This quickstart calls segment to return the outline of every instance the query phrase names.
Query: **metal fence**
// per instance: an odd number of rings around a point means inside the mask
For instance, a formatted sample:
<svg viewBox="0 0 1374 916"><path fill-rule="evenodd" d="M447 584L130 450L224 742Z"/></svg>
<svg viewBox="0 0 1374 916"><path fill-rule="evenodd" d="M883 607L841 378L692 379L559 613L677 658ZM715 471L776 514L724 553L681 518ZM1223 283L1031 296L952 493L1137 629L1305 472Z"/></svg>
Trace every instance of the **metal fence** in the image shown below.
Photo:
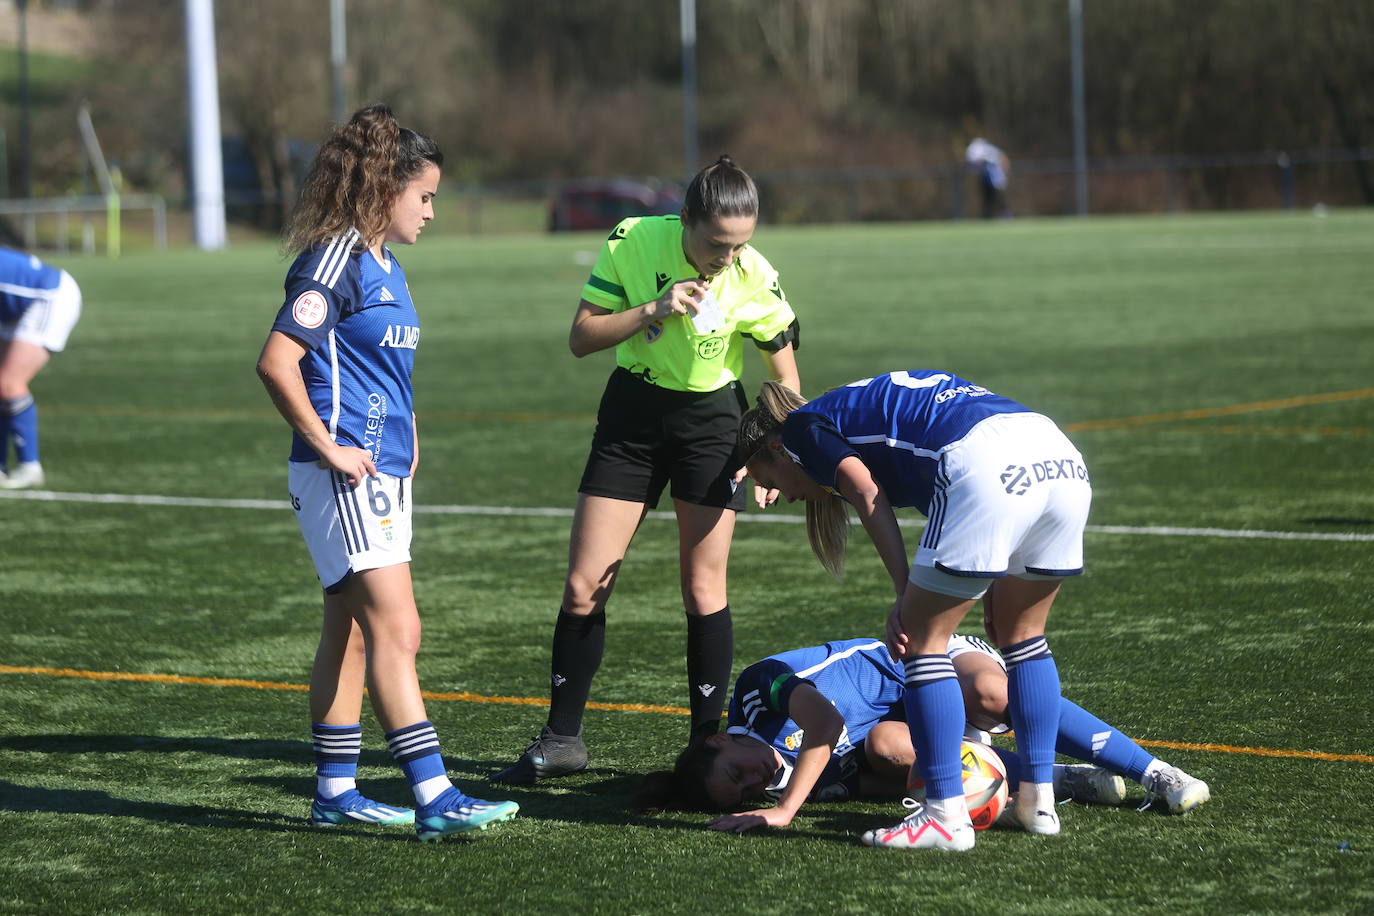
<svg viewBox="0 0 1374 916"><path fill-rule="evenodd" d="M167 248L167 204L160 195L126 194L108 198L104 196L75 196L0 200L0 218L17 221L18 240L25 249L47 248L64 254L75 246L87 254L96 253L98 236L103 239L107 254L118 255L121 245L123 214L130 212L148 211L151 215L153 244L158 249Z"/></svg>
<svg viewBox="0 0 1374 916"><path fill-rule="evenodd" d="M1087 160L1089 214L1197 211L1374 205L1374 149L1283 151L1203 155L1108 157ZM976 180L960 162L928 166L755 171L766 221L775 224L916 220L967 219L981 215ZM480 234L545 230L561 184L553 181L467 183L448 190L443 231ZM1015 216L1053 216L1076 214L1075 183L1078 173L1072 159L1013 160L1006 204Z"/></svg>

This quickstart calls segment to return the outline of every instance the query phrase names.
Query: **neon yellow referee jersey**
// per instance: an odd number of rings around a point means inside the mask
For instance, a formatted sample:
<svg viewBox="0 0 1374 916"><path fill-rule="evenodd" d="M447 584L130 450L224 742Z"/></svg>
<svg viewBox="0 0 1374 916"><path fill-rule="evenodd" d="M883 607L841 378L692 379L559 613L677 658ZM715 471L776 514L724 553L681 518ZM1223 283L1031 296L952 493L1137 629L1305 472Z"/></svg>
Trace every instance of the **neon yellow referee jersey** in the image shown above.
<svg viewBox="0 0 1374 916"><path fill-rule="evenodd" d="M778 282L778 274L761 254L746 244L729 267L708 284L725 319L724 327L708 335L698 335L689 316L674 315L654 322L616 347L617 364L657 385L674 390L701 392L714 391L741 377L745 337L766 350L778 350L794 341L796 317ZM621 222L609 237L582 292L582 298L592 304L617 312L653 301L672 284L700 276L684 257L679 216L632 217Z"/></svg>

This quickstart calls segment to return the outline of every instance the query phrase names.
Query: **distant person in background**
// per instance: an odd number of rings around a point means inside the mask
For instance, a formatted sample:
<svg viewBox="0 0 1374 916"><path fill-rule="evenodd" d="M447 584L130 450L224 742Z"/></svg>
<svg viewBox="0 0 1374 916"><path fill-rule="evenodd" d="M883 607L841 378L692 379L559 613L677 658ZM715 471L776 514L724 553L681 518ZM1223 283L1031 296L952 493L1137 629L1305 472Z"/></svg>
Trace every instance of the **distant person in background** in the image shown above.
<svg viewBox="0 0 1374 916"><path fill-rule="evenodd" d="M722 156L690 181L681 214L627 218L612 231L581 293L570 334L570 348L577 357L614 348L617 366L606 385L573 519L565 586L553 634L550 708L545 726L513 764L495 775L497 781L521 784L582 771L588 762L581 725L592 682L603 658L607 605L631 541L643 519L669 485L678 527L680 587L686 615L686 670L691 709L690 741L716 733L729 689L733 652L733 625L727 595L727 565L737 511L746 505L735 450L739 417L747 403L739 387L745 351L756 348L770 377L792 388L799 384L795 357L798 323L769 262L748 244L758 223L759 201L754 181L727 156Z"/></svg>
<svg viewBox="0 0 1374 916"><path fill-rule="evenodd" d="M1010 167L1009 159L1004 152L979 136L968 144L965 154L966 167L976 175L980 187L982 215L985 219L1010 215L1007 203L1006 192Z"/></svg>
<svg viewBox="0 0 1374 916"><path fill-rule="evenodd" d="M45 477L40 463L37 408L28 385L49 360L51 354L63 350L82 309L82 296L78 285L66 271L46 264L35 256L9 248L0 248L0 488L17 489L43 485ZM11 471L7 457L12 440L17 462Z"/></svg>
<svg viewBox="0 0 1374 916"><path fill-rule="evenodd" d="M387 106L375 105L360 110L319 148L287 232L286 249L299 253L287 274L284 299L256 367L274 404L294 431L288 478L291 501L324 592L324 621L310 680L309 696L317 783L310 821L317 826L412 823L422 842L474 830L514 816L519 807L511 801L489 802L464 795L447 777L436 730L428 720L414 665L422 631L410 574L412 496L410 482L419 458L410 379L421 327L403 271L387 244L413 244L433 214L443 155L432 139L400 126ZM361 711L364 683L392 754L410 782L418 811L374 802L358 793L355 780L361 745Z"/></svg>

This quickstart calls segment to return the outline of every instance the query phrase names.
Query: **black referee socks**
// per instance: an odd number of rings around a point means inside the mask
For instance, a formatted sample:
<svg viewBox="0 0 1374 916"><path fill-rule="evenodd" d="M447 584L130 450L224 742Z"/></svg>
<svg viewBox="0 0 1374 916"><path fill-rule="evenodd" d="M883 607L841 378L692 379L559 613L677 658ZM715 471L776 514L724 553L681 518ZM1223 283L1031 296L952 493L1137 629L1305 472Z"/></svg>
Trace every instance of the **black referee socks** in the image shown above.
<svg viewBox="0 0 1374 916"><path fill-rule="evenodd" d="M687 615L687 664L691 717L691 730L690 741L694 743L718 732L722 712L729 695L730 687L729 681L733 659L733 624L729 605L721 610L706 616Z"/></svg>
<svg viewBox="0 0 1374 916"><path fill-rule="evenodd" d="M555 628L552 651L550 705L547 725L556 735L573 736L580 734L583 714L589 695L592 681L602 661L605 641L606 616L604 612L587 615L574 615L560 609Z"/></svg>

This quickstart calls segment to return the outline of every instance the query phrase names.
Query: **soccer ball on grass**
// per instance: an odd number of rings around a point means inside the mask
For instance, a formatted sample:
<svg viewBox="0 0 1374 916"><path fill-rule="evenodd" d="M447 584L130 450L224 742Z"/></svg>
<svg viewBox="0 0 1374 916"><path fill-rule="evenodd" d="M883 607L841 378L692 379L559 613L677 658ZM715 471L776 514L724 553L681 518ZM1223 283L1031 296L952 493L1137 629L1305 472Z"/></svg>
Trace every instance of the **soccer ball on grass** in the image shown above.
<svg viewBox="0 0 1374 916"><path fill-rule="evenodd" d="M962 783L974 830L982 830L991 826L1008 804L1009 790L1006 770L1001 760L990 745L965 740L960 749ZM916 776L908 790L914 799L923 800L925 796L924 782Z"/></svg>

